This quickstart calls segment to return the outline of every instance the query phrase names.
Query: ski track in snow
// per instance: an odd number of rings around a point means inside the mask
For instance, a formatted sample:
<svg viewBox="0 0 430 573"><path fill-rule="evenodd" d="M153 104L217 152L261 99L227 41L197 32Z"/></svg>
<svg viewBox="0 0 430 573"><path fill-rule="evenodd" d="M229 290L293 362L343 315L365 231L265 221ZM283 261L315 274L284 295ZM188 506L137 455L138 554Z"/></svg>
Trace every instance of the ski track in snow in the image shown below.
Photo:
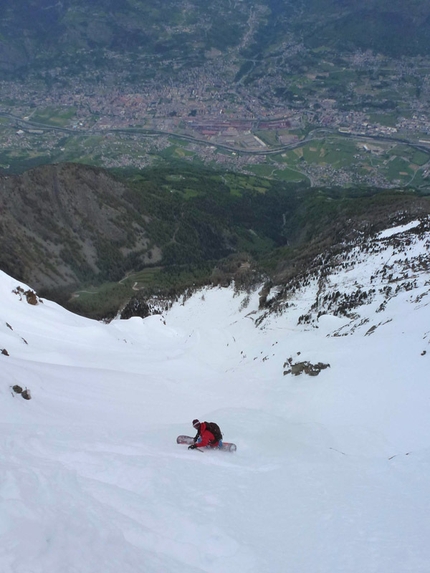
<svg viewBox="0 0 430 573"><path fill-rule="evenodd" d="M72 315L50 301L32 307L11 291L20 283L0 272L0 345L10 356L0 355L0 573L285 573L428 573L430 569L430 482L430 392L429 377L430 308L426 300L429 278L425 271L414 271L415 286L386 297L382 280L374 278L382 263L399 259L402 255L386 240L414 230L416 224L388 230L375 238L385 250L362 256L357 248L350 251L351 266L335 270L326 277L324 291L316 278L292 294L289 307L267 317L257 329L258 291L254 292L246 306L245 294L236 295L232 289L204 289L163 315L104 324ZM174 443L178 434L192 434L191 420L195 417L219 422L227 441L236 442L237 453L191 451ZM356 317L334 316L324 311L323 294L330 291L354 292L358 285L377 288L373 299L355 309ZM296 361L327 362L331 366L315 377L283 375L289 357ZM409 259L427 253L428 236L414 236L408 251ZM298 317L308 313L318 296L323 313L306 324L297 325ZM15 383L30 389L33 397L28 402L10 390ZM384 311L375 312L385 302Z"/></svg>

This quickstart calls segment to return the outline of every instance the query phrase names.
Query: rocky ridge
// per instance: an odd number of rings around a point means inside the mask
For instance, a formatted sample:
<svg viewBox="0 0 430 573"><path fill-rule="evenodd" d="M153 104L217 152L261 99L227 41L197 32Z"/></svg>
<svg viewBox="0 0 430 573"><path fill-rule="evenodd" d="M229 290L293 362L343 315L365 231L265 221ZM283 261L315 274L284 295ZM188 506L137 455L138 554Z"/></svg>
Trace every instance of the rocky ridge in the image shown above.
<svg viewBox="0 0 430 573"><path fill-rule="evenodd" d="M338 337L348 336L357 332L369 337L379 328L393 320L390 310L392 301L400 297L416 311L430 303L430 217L426 216L407 223L396 225L384 231L356 238L351 241L332 247L315 258L309 268L293 279L271 288L255 321L257 326L266 329L274 318L286 314L304 328L317 329L325 317L332 316L343 319L342 324L326 335ZM428 346L430 335L428 331L422 335ZM423 346L423 354L427 353Z"/></svg>

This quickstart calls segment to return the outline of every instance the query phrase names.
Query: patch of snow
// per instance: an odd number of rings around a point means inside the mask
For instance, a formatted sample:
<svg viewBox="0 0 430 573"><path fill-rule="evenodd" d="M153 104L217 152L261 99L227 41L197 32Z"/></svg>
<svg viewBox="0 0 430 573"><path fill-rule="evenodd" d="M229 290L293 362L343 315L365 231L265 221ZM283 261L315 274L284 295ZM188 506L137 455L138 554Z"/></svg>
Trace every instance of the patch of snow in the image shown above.
<svg viewBox="0 0 430 573"><path fill-rule="evenodd" d="M384 239L389 238L397 234L403 233L416 227L420 224L420 220L415 220L403 225L401 225L387 229L379 233L377 236L378 239Z"/></svg>

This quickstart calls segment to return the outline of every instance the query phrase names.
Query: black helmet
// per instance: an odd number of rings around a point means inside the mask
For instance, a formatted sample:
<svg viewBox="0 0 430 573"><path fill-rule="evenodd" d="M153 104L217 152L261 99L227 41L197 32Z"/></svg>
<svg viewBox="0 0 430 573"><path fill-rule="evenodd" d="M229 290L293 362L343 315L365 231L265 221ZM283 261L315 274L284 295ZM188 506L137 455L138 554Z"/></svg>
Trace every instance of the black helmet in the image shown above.
<svg viewBox="0 0 430 573"><path fill-rule="evenodd" d="M198 429L200 426L200 421L198 419L194 419L192 423L194 427L194 428Z"/></svg>

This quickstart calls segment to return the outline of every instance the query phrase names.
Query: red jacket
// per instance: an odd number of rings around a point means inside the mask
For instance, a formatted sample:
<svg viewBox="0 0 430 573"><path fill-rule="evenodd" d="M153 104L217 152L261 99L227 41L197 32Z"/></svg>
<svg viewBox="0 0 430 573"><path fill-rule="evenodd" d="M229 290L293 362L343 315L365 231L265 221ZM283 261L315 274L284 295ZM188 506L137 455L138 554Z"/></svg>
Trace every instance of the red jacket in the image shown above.
<svg viewBox="0 0 430 573"><path fill-rule="evenodd" d="M194 445L199 448L208 446L209 445L212 447L217 447L219 443L218 441L215 441L215 437L210 431L206 429L206 423L202 422L200 426L199 433L201 440Z"/></svg>

